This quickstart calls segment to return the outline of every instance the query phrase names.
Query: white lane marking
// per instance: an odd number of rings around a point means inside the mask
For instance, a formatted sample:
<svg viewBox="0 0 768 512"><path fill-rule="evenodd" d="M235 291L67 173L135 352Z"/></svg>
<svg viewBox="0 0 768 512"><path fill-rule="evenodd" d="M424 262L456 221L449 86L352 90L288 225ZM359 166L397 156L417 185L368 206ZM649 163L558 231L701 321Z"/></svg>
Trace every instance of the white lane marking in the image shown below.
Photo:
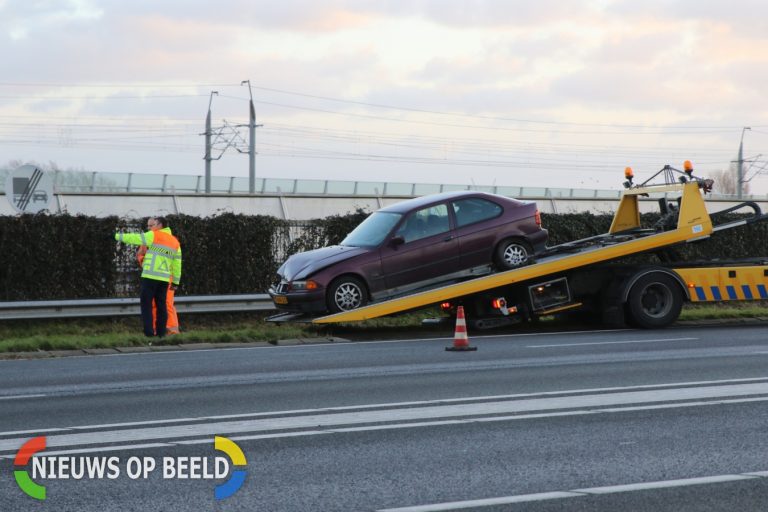
<svg viewBox="0 0 768 512"><path fill-rule="evenodd" d="M648 406L616 408L593 410L582 410L554 413L534 414L458 420L448 420L414 423L406 423L344 428L337 428L330 430L308 430L304 431L242 436L230 436L231 440L238 441L259 440L320 435L387 430L396 430L410 428L427 427L488 422L498 422L518 420L576 416L623 412L654 410L675 408L707 406L768 401L768 397L761 398L724 400L703 402L694 402ZM63 454L86 453L127 449L137 449L145 447L207 444L211 444L211 438L207 438L150 444L130 444L116 447L112 446L100 448L77 449L53 452L46 452L40 455L63 453ZM13 459L14 455L0 457L0 459ZM767 471L766 474L756 476L768 476Z"/></svg>
<svg viewBox="0 0 768 512"><path fill-rule="evenodd" d="M764 477L768 477L768 471L758 471L760 472L755 472L743 473L744 475L753 476Z"/></svg>
<svg viewBox="0 0 768 512"><path fill-rule="evenodd" d="M521 503L526 503L549 500L622 493L649 490L662 489L732 482L764 478L766 472L734 474L650 482L559 491L472 500L449 502L396 508L381 509L377 512L438 512Z"/></svg>
<svg viewBox="0 0 768 512"><path fill-rule="evenodd" d="M514 334L486 335L473 335L472 339L516 338L517 337L552 336L588 334L623 332L630 331L633 329L606 329L604 330L567 331L557 332L518 333ZM452 340L455 338L451 337L427 338L423 338L385 341L359 342L351 342L343 343L343 345L360 344L392 343L401 342L427 341L434 340Z"/></svg>
<svg viewBox="0 0 768 512"><path fill-rule="evenodd" d="M453 337L435 337L433 338L399 339L393 340L365 341L356 342L352 341L308 344L304 345L265 346L247 347L228 347L224 344L217 348L193 349L187 349L109 354L102 354L97 357L116 357L157 355L161 354L170 355L190 354L195 353L217 351L225 349L228 351L268 349L272 350L279 349L338 347L353 345L366 345L425 341L436 341L453 340ZM556 332L524 333L497 335L473 335L472 339L486 339L550 335L551 336L586 334L623 332L629 331L633 329L606 329L602 330L568 331ZM84 354L75 356L69 356L64 359L90 358L95 356ZM0 359L0 363L21 361L12 359ZM47 358L39 361L56 361L60 358Z"/></svg>
<svg viewBox="0 0 768 512"><path fill-rule="evenodd" d="M753 475L740 474L736 475L722 475L684 479L679 479L663 481L649 482L621 485L596 487L572 490L576 492L591 494L609 494L627 492L633 492L643 490L651 490L696 485L703 485L717 483L728 482L759 478Z"/></svg>
<svg viewBox="0 0 768 512"><path fill-rule="evenodd" d="M293 432L282 432L266 434L229 436L233 441L265 440L292 437L299 437L345 433L365 432L402 429L479 423L500 422L534 419L554 418L589 415L695 407L750 403L757 402L768 402L768 397L741 399L729 399L713 401L701 401L656 405L569 411L565 412L527 414L448 420L402 423L342 428L332 428L325 430L305 430ZM163 443L141 444L126 444L118 446L112 446L76 449L51 452L40 452L41 456L48 454L70 454L135 449L159 446L169 447L181 445L211 444L211 437L206 437L201 439L181 440L169 440ZM0 455L0 459L14 459L15 451L8 455ZM768 476L768 471L764 474L755 473L756 476ZM19 446L28 439L19 439Z"/></svg>
<svg viewBox="0 0 768 512"><path fill-rule="evenodd" d="M34 454L33 457L40 457L66 455L76 454L95 453L130 450L148 449L152 448L171 447L175 445L171 443L144 443L142 444L116 445L112 446L89 448L81 448L69 450L45 451ZM209 444L213 443L213 439L206 439ZM9 459L13 457L5 457Z"/></svg>
<svg viewBox="0 0 768 512"><path fill-rule="evenodd" d="M367 424L460 418L573 409L585 409L646 404L658 404L662 402L744 397L768 394L768 383L760 383L669 389L664 389L571 396L562 396L530 399L443 405L364 411L342 412L203 423L169 426L80 433L70 433L48 436L47 445L52 447L148 441L153 440L179 439L204 436L322 428L331 429L340 427ZM17 450L25 439L8 438L0 440L0 452Z"/></svg>
<svg viewBox="0 0 768 512"><path fill-rule="evenodd" d="M36 434L50 432L67 432L73 430L70 428L42 428L44 429L23 430L17 431L13 431L0 433L0 436L6 436L24 434Z"/></svg>
<svg viewBox="0 0 768 512"><path fill-rule="evenodd" d="M320 431L316 430L307 430L309 431L293 432L281 433L262 435L240 436L235 436L228 438L234 441L256 440L267 439L272 439L292 437L298 437L318 435L331 434L336 432L329 430ZM175 444L182 445L190 445L210 443L210 439L204 439L202 440L180 441Z"/></svg>
<svg viewBox="0 0 768 512"><path fill-rule="evenodd" d="M438 504L426 505L387 509L381 509L377 512L435 512L457 510L464 508L494 506L507 504L524 503L541 501L577 497L586 495L577 493L565 491L551 492L503 497L442 503Z"/></svg>
<svg viewBox="0 0 768 512"><path fill-rule="evenodd" d="M605 342L571 343L573 344L558 344L536 345L529 345L525 348L540 348L563 347L570 347L594 345L626 344L645 343L670 342L679 341L692 341L700 339L698 338L687 337L689 338L674 338L662 339L640 340L615 341Z"/></svg>
<svg viewBox="0 0 768 512"><path fill-rule="evenodd" d="M44 397L47 395L43 394L30 394L28 395L22 395L4 396L0 396L0 400L7 400L24 399L35 398Z"/></svg>
<svg viewBox="0 0 768 512"><path fill-rule="evenodd" d="M585 496L585 494L576 493L564 491L551 492L491 498L434 504L417 506L383 509L379 509L378 512L436 512L458 510L468 508L494 506L509 504L526 503L549 500Z"/></svg>
<svg viewBox="0 0 768 512"><path fill-rule="evenodd" d="M128 422L107 424L93 425L77 426L69 427L68 430L85 430L105 428L125 427L130 426L153 425L177 423L199 421L206 418L202 417L192 417L188 418L165 419L161 420L151 420L135 422ZM0 433L1 437L5 433Z"/></svg>
<svg viewBox="0 0 768 512"><path fill-rule="evenodd" d="M189 422L214 421L226 419L253 418L259 417L362 410L380 408L395 408L408 407L416 405L439 405L466 402L519 399L590 393L605 393L617 391L648 390L667 388L712 385L724 385L748 383L768 382L768 377L703 381L680 382L645 385L601 388L590 388L519 394L480 396L417 401L370 404L291 410L270 411L254 413L248 413L181 418L118 423L46 428L22 431L0 432L0 437L17 434L56 431L91 430L107 428L167 424Z"/></svg>

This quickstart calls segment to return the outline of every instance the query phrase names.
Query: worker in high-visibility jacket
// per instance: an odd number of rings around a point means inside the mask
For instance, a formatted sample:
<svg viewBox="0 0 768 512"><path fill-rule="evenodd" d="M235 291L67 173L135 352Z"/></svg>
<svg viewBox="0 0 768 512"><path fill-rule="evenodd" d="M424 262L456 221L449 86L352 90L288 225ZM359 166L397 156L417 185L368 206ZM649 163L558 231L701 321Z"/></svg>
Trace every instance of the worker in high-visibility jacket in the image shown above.
<svg viewBox="0 0 768 512"><path fill-rule="evenodd" d="M164 337L166 333L167 317L167 310L166 299L169 286L176 287L180 284L182 261L182 255L179 241L173 235L165 217L154 217L149 220L148 225L150 230L144 233L125 233L119 232L115 234L115 239L120 242L132 245L146 245L148 249L143 260L140 297L142 321L145 335L149 337L155 336ZM153 322L152 307L154 301L157 311L156 318Z"/></svg>
<svg viewBox="0 0 768 512"><path fill-rule="evenodd" d="M166 334L179 334L180 332L178 317L174 302L175 300L175 291L176 287L171 283L169 283L166 298L167 319L166 328ZM143 268L143 263L148 247L143 245L137 250L137 261L140 268ZM153 301L152 315L153 317L153 326L156 319L156 306Z"/></svg>

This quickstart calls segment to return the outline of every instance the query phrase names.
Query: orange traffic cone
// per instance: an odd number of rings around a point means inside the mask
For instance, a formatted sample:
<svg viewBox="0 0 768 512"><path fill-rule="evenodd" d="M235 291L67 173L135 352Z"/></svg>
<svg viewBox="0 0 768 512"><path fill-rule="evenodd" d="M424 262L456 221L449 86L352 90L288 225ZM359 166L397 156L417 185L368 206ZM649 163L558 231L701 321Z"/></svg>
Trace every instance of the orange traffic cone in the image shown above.
<svg viewBox="0 0 768 512"><path fill-rule="evenodd" d="M457 311L457 318L453 346L444 348L447 351L473 351L477 350L477 347L473 347L469 345L463 306L458 306Z"/></svg>

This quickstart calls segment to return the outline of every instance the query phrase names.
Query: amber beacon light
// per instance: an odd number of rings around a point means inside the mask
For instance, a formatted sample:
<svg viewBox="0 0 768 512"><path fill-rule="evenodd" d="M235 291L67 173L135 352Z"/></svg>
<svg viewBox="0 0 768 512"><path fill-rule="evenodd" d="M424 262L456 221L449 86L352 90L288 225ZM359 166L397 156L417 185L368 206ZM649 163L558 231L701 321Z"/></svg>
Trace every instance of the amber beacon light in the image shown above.
<svg viewBox="0 0 768 512"><path fill-rule="evenodd" d="M626 167L624 171L624 174L627 181L624 182L624 187L627 188L631 188L634 175L633 171L631 167Z"/></svg>

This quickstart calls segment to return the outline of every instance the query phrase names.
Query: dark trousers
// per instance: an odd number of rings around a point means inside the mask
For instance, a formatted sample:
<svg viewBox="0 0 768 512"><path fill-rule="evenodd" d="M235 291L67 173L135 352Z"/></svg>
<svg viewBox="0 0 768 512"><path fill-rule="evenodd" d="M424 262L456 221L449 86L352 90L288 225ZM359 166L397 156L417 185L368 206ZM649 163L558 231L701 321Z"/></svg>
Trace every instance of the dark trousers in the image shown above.
<svg viewBox="0 0 768 512"><path fill-rule="evenodd" d="M169 283L152 279L142 278L140 295L141 313L143 324L144 334L149 337L155 336L162 337L166 335L167 315L166 297ZM156 326L153 326L153 300L156 305Z"/></svg>

